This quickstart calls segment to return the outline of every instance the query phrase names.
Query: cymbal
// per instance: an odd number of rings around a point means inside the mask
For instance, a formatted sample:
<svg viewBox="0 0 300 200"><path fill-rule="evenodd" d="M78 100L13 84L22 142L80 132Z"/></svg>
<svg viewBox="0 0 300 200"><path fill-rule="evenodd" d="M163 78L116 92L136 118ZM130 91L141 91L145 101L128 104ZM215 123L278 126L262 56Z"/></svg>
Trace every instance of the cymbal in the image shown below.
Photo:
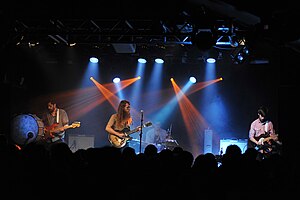
<svg viewBox="0 0 300 200"><path fill-rule="evenodd" d="M177 141L173 139L167 139L166 141L161 144L163 144L167 146L178 146L179 145Z"/></svg>
<svg viewBox="0 0 300 200"><path fill-rule="evenodd" d="M134 138L128 141L129 142L136 142L140 143L140 141L141 140L137 139ZM143 144L152 144L147 142L146 142L142 141Z"/></svg>

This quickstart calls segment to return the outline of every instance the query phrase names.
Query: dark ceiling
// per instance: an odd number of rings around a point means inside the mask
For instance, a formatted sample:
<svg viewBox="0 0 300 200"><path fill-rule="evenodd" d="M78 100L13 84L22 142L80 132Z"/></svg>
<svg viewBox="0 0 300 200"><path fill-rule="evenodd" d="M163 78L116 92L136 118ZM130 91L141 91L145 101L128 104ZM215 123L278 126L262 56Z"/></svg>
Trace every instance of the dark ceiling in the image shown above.
<svg viewBox="0 0 300 200"><path fill-rule="evenodd" d="M41 1L23 1L17 3L13 1L7 2L7 6L0 10L4 25L8 28L10 34L18 34L22 33L33 34L50 34L56 31L73 32L77 34L86 34L95 35L101 32L103 35L114 34L118 36L128 33L144 35L154 34L155 35L162 34L161 25L163 24L170 30L164 31L177 36L180 32L173 27L176 25L181 24L185 21L205 29L210 26L214 26L217 20L224 20L229 23L233 23L242 30L268 31L276 35L284 35L284 40L289 41L297 40L299 36L299 27L294 25L298 23L299 15L293 2L288 0L283 2L250 0L242 1L225 0L221 1L201 0L167 0L163 1L155 0L150 1L130 0L111 0L103 2L85 1L78 2L74 1L67 2L55 0L47 2Z"/></svg>
<svg viewBox="0 0 300 200"><path fill-rule="evenodd" d="M85 1L79 2L65 2L56 0L48 2L37 1L9 2L0 12L5 30L0 42L5 46L13 45L28 46L28 43L37 41L41 44L67 46L74 42L82 46L102 51L102 54L117 53L113 43L128 43L136 45L140 52L150 50L151 53L164 49L166 55L172 55L175 47L183 49L182 54L195 49L195 42L200 50L206 49L206 38L199 42L195 35L200 30L211 30L216 41L220 36L217 30L221 26L230 28L228 35L232 33L239 39L245 39L257 56L253 59L260 59L260 55L265 54L268 49L286 46L300 53L299 46L300 27L296 25L300 16L293 3L286 0L284 4L272 1L268 2L255 0L240 1L226 0L221 1L201 0L168 0L164 1L154 0L150 1L128 0L111 0L104 2Z"/></svg>

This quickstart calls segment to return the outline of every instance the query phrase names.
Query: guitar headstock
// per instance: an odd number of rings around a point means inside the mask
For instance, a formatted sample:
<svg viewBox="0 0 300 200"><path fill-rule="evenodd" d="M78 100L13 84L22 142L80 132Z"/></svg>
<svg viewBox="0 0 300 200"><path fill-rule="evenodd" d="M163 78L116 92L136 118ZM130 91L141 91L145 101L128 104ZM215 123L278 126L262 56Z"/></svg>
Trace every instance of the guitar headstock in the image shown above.
<svg viewBox="0 0 300 200"><path fill-rule="evenodd" d="M72 128L80 127L81 123L82 122L74 122L71 124Z"/></svg>

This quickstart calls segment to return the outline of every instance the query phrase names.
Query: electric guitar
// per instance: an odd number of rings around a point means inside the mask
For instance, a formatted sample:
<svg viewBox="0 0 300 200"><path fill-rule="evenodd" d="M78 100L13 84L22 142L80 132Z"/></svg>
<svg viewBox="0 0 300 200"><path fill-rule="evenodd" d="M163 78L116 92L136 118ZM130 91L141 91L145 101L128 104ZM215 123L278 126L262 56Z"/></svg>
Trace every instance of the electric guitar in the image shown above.
<svg viewBox="0 0 300 200"><path fill-rule="evenodd" d="M60 131L61 132L66 130L70 128L75 128L80 127L80 122L74 122L70 125L67 125L62 127L58 127L58 123L57 125L56 123L50 126L46 127L45 127L44 131L44 135L41 137L45 140L50 139L57 137L61 137L63 136L59 133L56 132Z"/></svg>
<svg viewBox="0 0 300 200"><path fill-rule="evenodd" d="M260 135L259 137L255 137L255 138L258 142L258 144L254 144L252 141L252 145L253 144L255 149L260 151L264 154L267 154L272 152L273 151L272 146L272 141L276 141L278 140L278 136L277 134L273 135L271 135L268 133L269 134Z"/></svg>
<svg viewBox="0 0 300 200"><path fill-rule="evenodd" d="M141 126L139 126L132 130L129 130L129 128L125 128L121 131L116 131L118 132L126 134L124 138L121 138L117 136L112 134L108 134L108 139L111 144L115 147L120 148L124 147L126 145L127 141L133 139L129 135L134 133L140 130ZM141 127L148 127L152 125L152 122L147 122Z"/></svg>

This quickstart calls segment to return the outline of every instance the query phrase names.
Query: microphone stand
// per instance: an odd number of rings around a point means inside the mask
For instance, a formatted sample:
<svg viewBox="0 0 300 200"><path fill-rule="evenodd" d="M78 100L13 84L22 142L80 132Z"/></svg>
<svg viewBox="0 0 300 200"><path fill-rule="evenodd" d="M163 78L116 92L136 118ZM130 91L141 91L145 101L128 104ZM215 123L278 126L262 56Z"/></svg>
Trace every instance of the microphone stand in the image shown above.
<svg viewBox="0 0 300 200"><path fill-rule="evenodd" d="M140 141L139 146L139 153L143 152L142 151L142 141L143 127L143 110L141 110L141 122L140 129L141 127L140 132L139 136L141 137L139 137Z"/></svg>

